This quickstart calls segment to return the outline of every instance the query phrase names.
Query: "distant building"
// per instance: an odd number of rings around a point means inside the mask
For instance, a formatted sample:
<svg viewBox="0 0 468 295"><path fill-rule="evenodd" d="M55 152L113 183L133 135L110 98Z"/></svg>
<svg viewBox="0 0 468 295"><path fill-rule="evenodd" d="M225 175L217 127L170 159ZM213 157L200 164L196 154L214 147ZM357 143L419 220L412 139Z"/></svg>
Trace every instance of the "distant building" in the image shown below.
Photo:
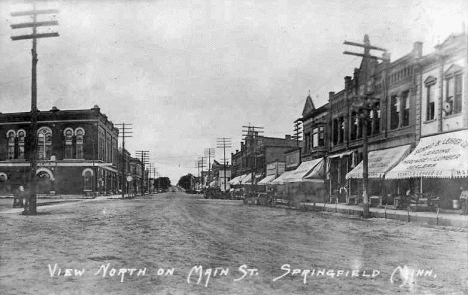
<svg viewBox="0 0 468 295"><path fill-rule="evenodd" d="M232 178L249 173L255 173L257 179L261 179L267 175L267 164L275 161L286 162L285 153L293 148L301 145L302 141L293 140L290 135L286 135L285 138L278 138L261 136L256 133L252 133L245 137L245 141L241 143L241 149L236 151L236 153L231 154L232 164Z"/></svg>
<svg viewBox="0 0 468 295"><path fill-rule="evenodd" d="M38 115L37 138L38 147L36 156L37 160L38 194L84 194L94 192L107 193L116 192L119 186L119 175L118 130L105 114L101 113L99 107L95 105L92 109L78 110L60 110L54 107L49 111L40 111ZM0 174L4 180L3 189L16 185L27 185L29 178L31 152L28 142L31 130L31 116L30 112L0 114Z"/></svg>

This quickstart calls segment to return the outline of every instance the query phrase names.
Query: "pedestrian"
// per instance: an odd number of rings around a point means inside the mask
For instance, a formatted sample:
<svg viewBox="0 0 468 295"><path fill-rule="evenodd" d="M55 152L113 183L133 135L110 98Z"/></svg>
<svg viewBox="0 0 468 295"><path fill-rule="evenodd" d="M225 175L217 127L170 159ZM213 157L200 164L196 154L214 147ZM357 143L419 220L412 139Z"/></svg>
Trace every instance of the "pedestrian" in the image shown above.
<svg viewBox="0 0 468 295"><path fill-rule="evenodd" d="M460 200L462 211L461 215L468 215L468 190L467 186L462 186L461 189Z"/></svg>
<svg viewBox="0 0 468 295"><path fill-rule="evenodd" d="M19 185L13 192L13 208L17 208L18 207L20 208L24 206L27 202L24 186L23 185Z"/></svg>

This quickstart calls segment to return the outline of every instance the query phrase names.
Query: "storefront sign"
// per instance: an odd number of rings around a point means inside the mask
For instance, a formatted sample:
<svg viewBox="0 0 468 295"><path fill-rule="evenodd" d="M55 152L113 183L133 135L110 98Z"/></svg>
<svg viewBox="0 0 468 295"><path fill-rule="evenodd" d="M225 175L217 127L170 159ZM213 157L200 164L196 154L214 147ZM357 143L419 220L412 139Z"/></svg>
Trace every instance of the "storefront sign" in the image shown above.
<svg viewBox="0 0 468 295"><path fill-rule="evenodd" d="M414 151L391 171L387 174L387 178L394 178L399 179L403 178L420 177L453 178L464 177L468 177L468 130L448 133L422 138L420 142Z"/></svg>

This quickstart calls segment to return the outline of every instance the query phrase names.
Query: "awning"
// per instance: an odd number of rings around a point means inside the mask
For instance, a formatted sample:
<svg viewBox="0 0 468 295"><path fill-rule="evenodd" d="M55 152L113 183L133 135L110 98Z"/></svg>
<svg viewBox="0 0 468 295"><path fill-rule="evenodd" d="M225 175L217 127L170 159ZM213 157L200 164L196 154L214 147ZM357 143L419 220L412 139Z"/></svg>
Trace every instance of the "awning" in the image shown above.
<svg viewBox="0 0 468 295"><path fill-rule="evenodd" d="M245 182L249 179L251 179L252 175L251 173L247 173L249 174L245 174L240 177L238 181L239 181L239 184L245 184Z"/></svg>
<svg viewBox="0 0 468 295"><path fill-rule="evenodd" d="M214 181L212 181L209 185L209 187L213 188L218 187L218 184L216 180Z"/></svg>
<svg viewBox="0 0 468 295"><path fill-rule="evenodd" d="M240 179L244 177L246 175L242 175L238 176L230 180L229 183L231 185L236 185L240 184Z"/></svg>
<svg viewBox="0 0 468 295"><path fill-rule="evenodd" d="M260 185L266 185L273 181L276 177L276 175L270 175L268 176L267 176L261 180L256 184Z"/></svg>
<svg viewBox="0 0 468 295"><path fill-rule="evenodd" d="M398 164L403 158L409 154L410 145L404 145L404 146L372 151L368 155L368 178L384 178L387 172ZM346 179L354 178L357 179L363 179L363 161L356 166L353 170L346 174Z"/></svg>
<svg viewBox="0 0 468 295"><path fill-rule="evenodd" d="M251 174L247 174L249 175L247 176L242 180L242 184L252 184L252 174L254 173L249 173ZM256 174L255 177L256 180L260 179L263 176L260 174Z"/></svg>
<svg viewBox="0 0 468 295"><path fill-rule="evenodd" d="M393 179L400 179L417 177L438 178L453 178L468 177L468 130L446 133L422 138L413 152L390 171L387 173L386 178Z"/></svg>
<svg viewBox="0 0 468 295"><path fill-rule="evenodd" d="M301 163L299 167L292 171L291 176L290 174L284 182L297 182L317 180L324 181L324 171L323 158L319 158Z"/></svg>
<svg viewBox="0 0 468 295"><path fill-rule="evenodd" d="M293 170L291 171L287 171L282 174L277 178L270 183L272 184L284 184L285 180L289 178L292 174L295 171Z"/></svg>

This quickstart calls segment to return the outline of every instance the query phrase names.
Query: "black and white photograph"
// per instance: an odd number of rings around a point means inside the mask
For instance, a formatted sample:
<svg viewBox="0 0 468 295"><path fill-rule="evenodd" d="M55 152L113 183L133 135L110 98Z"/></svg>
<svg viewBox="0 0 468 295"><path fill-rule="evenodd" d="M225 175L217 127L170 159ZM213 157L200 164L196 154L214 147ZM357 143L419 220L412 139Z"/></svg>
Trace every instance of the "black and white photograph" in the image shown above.
<svg viewBox="0 0 468 295"><path fill-rule="evenodd" d="M0 294L162 294L468 294L468 0L457 0L0 0Z"/></svg>

